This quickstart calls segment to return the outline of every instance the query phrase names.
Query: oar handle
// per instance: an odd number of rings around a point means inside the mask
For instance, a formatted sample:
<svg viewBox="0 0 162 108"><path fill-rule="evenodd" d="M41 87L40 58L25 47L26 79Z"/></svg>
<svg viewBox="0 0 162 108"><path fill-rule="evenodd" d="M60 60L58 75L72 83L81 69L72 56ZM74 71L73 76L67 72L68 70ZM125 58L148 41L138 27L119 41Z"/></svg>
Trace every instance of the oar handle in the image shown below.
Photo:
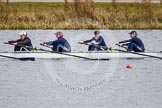
<svg viewBox="0 0 162 108"><path fill-rule="evenodd" d="M123 48L127 50L128 48L125 44L123 45L122 43L122 45L118 43L114 45L118 45L116 46Z"/></svg>
<svg viewBox="0 0 162 108"><path fill-rule="evenodd" d="M40 45L51 49L52 47L46 44L40 43Z"/></svg>
<svg viewBox="0 0 162 108"><path fill-rule="evenodd" d="M40 45L44 46L43 42L42 44L41 42Z"/></svg>

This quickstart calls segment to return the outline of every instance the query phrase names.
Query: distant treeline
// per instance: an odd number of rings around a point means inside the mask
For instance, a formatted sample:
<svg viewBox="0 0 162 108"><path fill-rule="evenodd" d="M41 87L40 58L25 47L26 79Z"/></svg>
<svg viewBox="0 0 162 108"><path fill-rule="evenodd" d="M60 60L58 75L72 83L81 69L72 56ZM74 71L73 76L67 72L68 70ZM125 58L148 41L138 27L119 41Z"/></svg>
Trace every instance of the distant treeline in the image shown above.
<svg viewBox="0 0 162 108"><path fill-rule="evenodd" d="M98 3L100 2L95 3L94 0L76 0L72 3L67 0L63 3L56 3L50 2L52 3L36 2L9 2L9 0L5 0L5 2L1 0L0 1L0 29L162 29L162 0L160 0L160 3L151 3L151 0L141 0L140 2L130 3L119 3L114 0L110 3Z"/></svg>

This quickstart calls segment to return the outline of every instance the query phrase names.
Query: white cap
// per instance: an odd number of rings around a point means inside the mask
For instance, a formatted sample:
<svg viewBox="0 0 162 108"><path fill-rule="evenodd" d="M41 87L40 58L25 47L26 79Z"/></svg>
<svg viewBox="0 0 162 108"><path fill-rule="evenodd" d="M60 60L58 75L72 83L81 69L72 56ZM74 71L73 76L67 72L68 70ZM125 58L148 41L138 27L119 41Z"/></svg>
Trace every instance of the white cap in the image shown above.
<svg viewBox="0 0 162 108"><path fill-rule="evenodd" d="M27 35L27 33L28 32L22 31L18 34L21 35Z"/></svg>

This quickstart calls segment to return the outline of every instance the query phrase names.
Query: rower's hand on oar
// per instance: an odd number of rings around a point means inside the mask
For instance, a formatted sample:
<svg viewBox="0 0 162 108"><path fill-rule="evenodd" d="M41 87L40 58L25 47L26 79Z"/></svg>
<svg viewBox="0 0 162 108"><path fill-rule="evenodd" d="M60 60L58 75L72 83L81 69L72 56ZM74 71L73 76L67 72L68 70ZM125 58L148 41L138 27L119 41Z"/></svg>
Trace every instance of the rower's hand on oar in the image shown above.
<svg viewBox="0 0 162 108"><path fill-rule="evenodd" d="M117 45L119 45L119 43L114 44Z"/></svg>
<svg viewBox="0 0 162 108"><path fill-rule="evenodd" d="M128 44L124 44L116 43L118 44L114 44L117 45L119 47L124 48L126 51L128 48Z"/></svg>
<svg viewBox="0 0 162 108"><path fill-rule="evenodd" d="M9 41L5 41L2 43L6 44L9 44Z"/></svg>
<svg viewBox="0 0 162 108"><path fill-rule="evenodd" d="M42 43L39 44L43 46L44 46L48 45L44 42Z"/></svg>
<svg viewBox="0 0 162 108"><path fill-rule="evenodd" d="M85 43L82 41L77 42L80 44L81 44Z"/></svg>
<svg viewBox="0 0 162 108"><path fill-rule="evenodd" d="M119 43L117 43L114 45L121 46L123 45Z"/></svg>

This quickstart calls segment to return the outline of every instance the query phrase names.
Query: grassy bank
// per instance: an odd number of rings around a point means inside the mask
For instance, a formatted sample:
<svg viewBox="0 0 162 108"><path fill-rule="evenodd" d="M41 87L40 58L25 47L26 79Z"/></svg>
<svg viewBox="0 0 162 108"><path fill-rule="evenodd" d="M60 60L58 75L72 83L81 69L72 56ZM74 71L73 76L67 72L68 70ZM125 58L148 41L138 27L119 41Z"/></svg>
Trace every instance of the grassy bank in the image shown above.
<svg viewBox="0 0 162 108"><path fill-rule="evenodd" d="M26 3L22 2L16 3L4 3L0 2L0 29L162 29L162 9L161 4L155 3L118 3L114 2L110 3L96 3L92 2L84 3L71 3L67 2L63 3L29 3L31 2Z"/></svg>

